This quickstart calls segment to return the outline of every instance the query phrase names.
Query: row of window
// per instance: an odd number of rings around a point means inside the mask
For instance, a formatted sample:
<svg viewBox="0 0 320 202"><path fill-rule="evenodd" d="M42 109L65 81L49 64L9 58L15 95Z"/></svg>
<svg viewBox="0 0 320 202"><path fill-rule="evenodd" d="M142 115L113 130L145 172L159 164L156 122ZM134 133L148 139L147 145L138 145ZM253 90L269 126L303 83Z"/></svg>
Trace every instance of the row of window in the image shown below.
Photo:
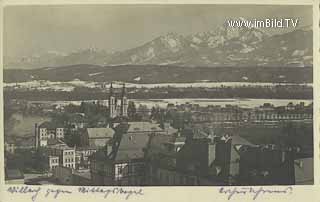
<svg viewBox="0 0 320 202"><path fill-rule="evenodd" d="M52 170L58 167L58 165L55 165L51 166L51 168Z"/></svg>
<svg viewBox="0 0 320 202"><path fill-rule="evenodd" d="M74 162L73 158L66 158L65 160L65 164L66 163Z"/></svg>
<svg viewBox="0 0 320 202"><path fill-rule="evenodd" d="M64 154L67 155L73 155L75 153L72 151L65 151Z"/></svg>
<svg viewBox="0 0 320 202"><path fill-rule="evenodd" d="M51 163L59 163L59 159L51 159Z"/></svg>
<svg viewBox="0 0 320 202"><path fill-rule="evenodd" d="M72 168L76 167L73 165L75 164L65 164L65 167Z"/></svg>

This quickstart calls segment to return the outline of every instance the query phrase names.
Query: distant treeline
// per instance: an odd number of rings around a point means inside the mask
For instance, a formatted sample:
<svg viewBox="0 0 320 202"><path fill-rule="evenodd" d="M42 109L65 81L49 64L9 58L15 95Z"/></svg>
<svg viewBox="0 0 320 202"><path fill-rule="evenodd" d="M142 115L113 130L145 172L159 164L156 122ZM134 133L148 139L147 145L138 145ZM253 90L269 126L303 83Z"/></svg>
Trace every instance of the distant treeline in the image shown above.
<svg viewBox="0 0 320 202"><path fill-rule="evenodd" d="M292 86L260 87L229 87L207 88L165 88L143 89L128 89L128 93L127 95L129 99L158 99L181 98L240 98L275 99L313 99L313 87L294 85ZM99 89L81 88L77 88L73 91L69 92L60 91L18 90L5 90L4 93L5 99L15 99L38 100L53 100L51 101L59 100L99 100L108 99L108 93L103 92Z"/></svg>
<svg viewBox="0 0 320 202"><path fill-rule="evenodd" d="M299 83L313 83L313 67L192 67L170 66L144 65L104 66L79 64L65 67L44 68L28 70L12 69L4 69L4 82L8 83L17 82L22 82L34 80L63 81L70 81L77 79L84 81L106 82L117 81L140 83L172 83L197 82L202 80L206 80L214 82L272 82L276 83L280 82ZM133 80L138 77L140 77L139 81Z"/></svg>

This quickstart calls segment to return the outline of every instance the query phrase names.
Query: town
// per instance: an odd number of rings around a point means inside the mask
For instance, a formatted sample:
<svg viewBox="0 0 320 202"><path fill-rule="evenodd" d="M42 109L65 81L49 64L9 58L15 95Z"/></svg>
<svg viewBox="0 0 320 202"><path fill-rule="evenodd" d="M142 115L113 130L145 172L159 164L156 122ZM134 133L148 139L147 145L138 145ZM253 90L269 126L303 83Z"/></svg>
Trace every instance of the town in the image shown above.
<svg viewBox="0 0 320 202"><path fill-rule="evenodd" d="M155 105L150 108L141 104L137 106L128 96L125 84L120 87L114 88L112 81L105 93L106 100L90 101L82 101L80 105L45 105L37 103L30 103L24 100L14 99L6 101L5 120L15 113L31 114L51 117L40 122L35 122L29 130L33 131L30 136L18 136L5 130L5 168L6 183L38 185L47 184L72 185L128 186L201 185L205 186L212 185L220 186L231 185L278 185L313 184L313 104L301 102L297 104L290 102L283 106L275 106L268 102L260 106L248 108L230 104L201 106L193 103L174 104L170 103L165 107Z"/></svg>

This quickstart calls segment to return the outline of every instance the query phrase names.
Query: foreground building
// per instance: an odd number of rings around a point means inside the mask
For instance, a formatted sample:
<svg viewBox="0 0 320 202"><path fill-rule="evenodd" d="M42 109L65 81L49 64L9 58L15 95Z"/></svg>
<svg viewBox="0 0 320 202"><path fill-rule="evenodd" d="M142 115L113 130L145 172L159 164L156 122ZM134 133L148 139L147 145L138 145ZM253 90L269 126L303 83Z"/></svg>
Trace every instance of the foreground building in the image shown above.
<svg viewBox="0 0 320 202"><path fill-rule="evenodd" d="M174 136L153 136L150 140L149 144L145 151L146 153L146 162L147 166L146 173L147 184L155 186L160 185L223 185L228 184L228 180L230 164L231 138L225 136L221 137L203 138L205 137L195 137L187 138L178 134Z"/></svg>
<svg viewBox="0 0 320 202"><path fill-rule="evenodd" d="M150 135L156 135L165 134L166 132L156 124L145 122L131 122L127 123L120 123L115 128L115 134L110 147L105 151L97 151L92 157L90 166L92 181L94 185L130 185L139 186L145 184L145 169L146 165L144 157L144 152L143 150L147 145Z"/></svg>
<svg viewBox="0 0 320 202"><path fill-rule="evenodd" d="M236 148L240 155L240 170L239 174L238 185L295 185L295 169L294 165L295 153L295 149L291 148L282 148L278 146L274 145L263 145L255 146L239 145L235 145Z"/></svg>
<svg viewBox="0 0 320 202"><path fill-rule="evenodd" d="M48 154L50 162L51 168L52 169L57 167L52 167L53 166L57 166L56 161L58 158L58 166L61 167L67 167L73 169L74 169L76 168L75 163L76 163L75 158L75 148L67 146L64 142L60 141L51 145L48 145Z"/></svg>

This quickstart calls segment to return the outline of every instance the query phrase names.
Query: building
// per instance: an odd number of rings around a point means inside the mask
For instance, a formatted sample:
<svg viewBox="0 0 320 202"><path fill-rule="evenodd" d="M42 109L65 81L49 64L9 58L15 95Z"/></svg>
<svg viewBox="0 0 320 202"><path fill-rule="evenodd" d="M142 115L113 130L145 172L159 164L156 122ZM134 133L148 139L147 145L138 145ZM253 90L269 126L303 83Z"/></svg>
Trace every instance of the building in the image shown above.
<svg viewBox="0 0 320 202"><path fill-rule="evenodd" d="M256 146L245 139L239 136L240 135L235 135L233 136L232 137L232 144L231 153L230 170L230 176L234 179L235 179L239 176L240 168L240 155L237 149L240 146L238 145L254 146Z"/></svg>
<svg viewBox="0 0 320 202"><path fill-rule="evenodd" d="M278 122L285 121L308 121L312 120L313 116L312 104L307 106L303 102L294 106L291 102L286 106L276 107L269 103L266 103L259 107L251 109L243 108L236 106L226 105L226 107L214 106L201 107L184 104L186 105L180 105L177 107L178 111L192 111L192 123L203 123L207 122L218 123L224 122L235 123L246 123L244 122L257 123L274 121Z"/></svg>
<svg viewBox="0 0 320 202"><path fill-rule="evenodd" d="M65 185L72 185L74 184L73 180L73 176L74 170L71 168L70 167L58 166L53 172L53 178L58 184Z"/></svg>
<svg viewBox="0 0 320 202"><path fill-rule="evenodd" d="M117 97L114 93L112 84L111 82L109 93L109 98L108 102L109 106L109 116L112 120L112 118L121 117L127 117L128 115L128 100L126 96L126 91L125 84L123 84L122 92L120 97Z"/></svg>
<svg viewBox="0 0 320 202"><path fill-rule="evenodd" d="M47 156L47 157L49 172L53 172L53 170L57 168L59 165L59 156Z"/></svg>
<svg viewBox="0 0 320 202"><path fill-rule="evenodd" d="M10 137L6 136L5 138L4 145L5 151L9 153L14 154L15 152L16 147L14 139Z"/></svg>
<svg viewBox="0 0 320 202"><path fill-rule="evenodd" d="M177 134L173 136L168 136L160 135L151 137L148 146L145 151L146 165L147 184L155 186L160 185L223 185L228 184L228 179L230 167L231 138L226 136L210 138L208 137L185 137Z"/></svg>
<svg viewBox="0 0 320 202"><path fill-rule="evenodd" d="M112 128L86 128L82 135L81 136L81 145L84 147L98 148L105 147L108 141L113 138L115 132L114 131Z"/></svg>
<svg viewBox="0 0 320 202"><path fill-rule="evenodd" d="M72 113L68 119L67 124L72 130L76 130L80 129L85 128L86 124L85 115L82 113L74 113L73 115Z"/></svg>
<svg viewBox="0 0 320 202"><path fill-rule="evenodd" d="M240 155L239 172L238 185L291 185L295 184L295 179L294 156L295 152L293 148L282 148L278 146L274 145L261 145L255 146L239 145L235 145Z"/></svg>
<svg viewBox="0 0 320 202"><path fill-rule="evenodd" d="M164 135L166 132L157 124L146 122L129 122L127 123L120 123L115 128L115 134L112 140L111 148L104 151L99 151L94 154L91 159L91 165L90 163L92 181L94 185L120 185L137 186L145 184L145 168L144 149L147 145L150 135Z"/></svg>
<svg viewBox="0 0 320 202"><path fill-rule="evenodd" d="M37 124L35 124L35 145L37 149L40 146L47 146L47 141L50 139L63 139L65 130L62 124L51 122L50 122L47 121L43 123L39 125Z"/></svg>
<svg viewBox="0 0 320 202"><path fill-rule="evenodd" d="M96 147L77 147L76 150L76 168L77 170L88 169L90 168L90 156L94 154L97 150Z"/></svg>
<svg viewBox="0 0 320 202"><path fill-rule="evenodd" d="M60 143L51 145L48 145L48 156L51 156L58 157L59 161L59 167L65 167L73 169L75 169L75 148L72 148L66 145L65 143L61 142Z"/></svg>

